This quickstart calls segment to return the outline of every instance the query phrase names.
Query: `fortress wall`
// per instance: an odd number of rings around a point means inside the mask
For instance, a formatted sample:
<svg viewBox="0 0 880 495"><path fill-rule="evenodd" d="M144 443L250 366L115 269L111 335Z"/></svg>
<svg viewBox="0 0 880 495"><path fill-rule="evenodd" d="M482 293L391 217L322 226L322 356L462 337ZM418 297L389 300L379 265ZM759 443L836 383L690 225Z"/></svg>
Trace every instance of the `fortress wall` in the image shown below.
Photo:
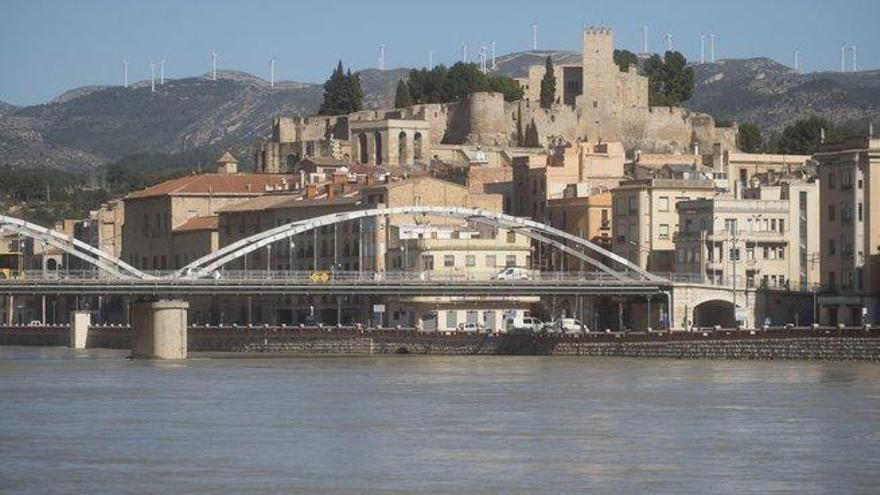
<svg viewBox="0 0 880 495"><path fill-rule="evenodd" d="M505 104L502 93L492 92L479 92L470 94L466 103L468 131L464 141L471 144L490 145L501 145L508 142L506 119Z"/></svg>
<svg viewBox="0 0 880 495"><path fill-rule="evenodd" d="M576 110L566 105L555 105L550 109L542 109L538 102L521 102L522 127L524 134L527 123L528 125L533 119L537 127L541 144L546 146L553 137L563 137L568 140L573 141L579 137L578 128L578 116ZM505 103L505 117L507 124L506 134L511 146L515 146L516 128L516 120L518 112L519 102Z"/></svg>
<svg viewBox="0 0 880 495"><path fill-rule="evenodd" d="M627 149L638 149L645 152L656 153L688 153L693 132L691 122L686 112L678 107L650 107L648 108L631 108L625 109L621 127L621 140Z"/></svg>

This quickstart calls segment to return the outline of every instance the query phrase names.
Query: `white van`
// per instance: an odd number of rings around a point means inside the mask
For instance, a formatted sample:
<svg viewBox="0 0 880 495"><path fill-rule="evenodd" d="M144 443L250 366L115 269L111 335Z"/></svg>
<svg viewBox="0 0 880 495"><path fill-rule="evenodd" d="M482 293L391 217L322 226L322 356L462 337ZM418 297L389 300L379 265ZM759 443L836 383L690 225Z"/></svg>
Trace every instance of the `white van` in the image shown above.
<svg viewBox="0 0 880 495"><path fill-rule="evenodd" d="M507 267L491 277L496 280L506 280L510 281L521 280L531 280L531 275L529 271L523 268L513 267Z"/></svg>
<svg viewBox="0 0 880 495"><path fill-rule="evenodd" d="M508 333L514 334L529 333L534 333L539 331L543 328L544 324L540 319L530 316L517 316L508 318L505 323L505 327Z"/></svg>
<svg viewBox="0 0 880 495"><path fill-rule="evenodd" d="M574 334L577 333L586 333L590 330L578 320L574 318L557 318L545 328L550 333Z"/></svg>

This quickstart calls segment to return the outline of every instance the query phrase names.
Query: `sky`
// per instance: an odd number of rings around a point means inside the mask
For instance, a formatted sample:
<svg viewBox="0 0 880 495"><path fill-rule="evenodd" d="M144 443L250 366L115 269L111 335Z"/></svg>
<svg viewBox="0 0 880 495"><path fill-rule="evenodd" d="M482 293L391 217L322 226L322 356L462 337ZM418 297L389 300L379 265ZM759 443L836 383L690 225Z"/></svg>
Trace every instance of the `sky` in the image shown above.
<svg viewBox="0 0 880 495"><path fill-rule="evenodd" d="M20 105L41 104L76 86L122 84L122 58L129 60L130 81L150 79L150 61L166 60L166 78L195 76L209 71L211 51L217 51L220 69L243 70L268 80L270 58L276 58L276 80L325 81L338 59L355 70L378 66L378 44L386 44L386 68L427 65L429 50L435 63L455 63L463 42L473 48L495 41L498 55L532 48L532 24L538 24L538 48L580 50L582 25L604 25L614 28L616 47L642 52L642 26L649 26L650 51L662 51L666 32L674 35L674 47L691 60L699 59L699 33L716 34L716 59L767 56L791 66L794 49L799 47L802 71L840 70L840 46L845 43L857 45L859 71L880 68L880 0L770 0L634 1L546 0L527 2L515 0L366 1L300 0L275 1L177 0L0 0L0 101Z"/></svg>

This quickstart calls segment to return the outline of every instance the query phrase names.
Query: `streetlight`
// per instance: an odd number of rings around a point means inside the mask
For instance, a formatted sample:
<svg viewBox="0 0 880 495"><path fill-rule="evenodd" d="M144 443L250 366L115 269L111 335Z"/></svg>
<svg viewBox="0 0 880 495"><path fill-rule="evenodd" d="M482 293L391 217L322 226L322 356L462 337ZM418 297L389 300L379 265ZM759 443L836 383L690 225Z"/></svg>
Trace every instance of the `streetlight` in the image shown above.
<svg viewBox="0 0 880 495"><path fill-rule="evenodd" d="M295 241L291 239L289 242L289 251L288 270L293 271L295 271L294 260Z"/></svg>

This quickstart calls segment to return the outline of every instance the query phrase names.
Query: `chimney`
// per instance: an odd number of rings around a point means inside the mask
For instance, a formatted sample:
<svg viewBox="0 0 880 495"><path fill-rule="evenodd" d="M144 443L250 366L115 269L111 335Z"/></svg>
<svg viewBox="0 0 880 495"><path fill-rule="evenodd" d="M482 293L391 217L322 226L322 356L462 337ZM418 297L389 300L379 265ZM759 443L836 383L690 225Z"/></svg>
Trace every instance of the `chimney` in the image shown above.
<svg viewBox="0 0 880 495"><path fill-rule="evenodd" d="M306 199L313 199L316 197L317 193L317 185L315 184L307 184L305 187L305 195Z"/></svg>

